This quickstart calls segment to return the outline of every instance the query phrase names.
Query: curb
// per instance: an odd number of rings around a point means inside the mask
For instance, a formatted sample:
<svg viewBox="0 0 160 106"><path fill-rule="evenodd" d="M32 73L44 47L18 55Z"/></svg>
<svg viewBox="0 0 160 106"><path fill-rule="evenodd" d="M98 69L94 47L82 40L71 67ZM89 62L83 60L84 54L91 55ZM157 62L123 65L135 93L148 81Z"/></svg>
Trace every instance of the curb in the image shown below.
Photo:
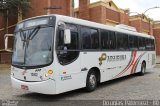
<svg viewBox="0 0 160 106"><path fill-rule="evenodd" d="M0 64L0 70L3 69L7 69L11 67L11 65L5 64Z"/></svg>

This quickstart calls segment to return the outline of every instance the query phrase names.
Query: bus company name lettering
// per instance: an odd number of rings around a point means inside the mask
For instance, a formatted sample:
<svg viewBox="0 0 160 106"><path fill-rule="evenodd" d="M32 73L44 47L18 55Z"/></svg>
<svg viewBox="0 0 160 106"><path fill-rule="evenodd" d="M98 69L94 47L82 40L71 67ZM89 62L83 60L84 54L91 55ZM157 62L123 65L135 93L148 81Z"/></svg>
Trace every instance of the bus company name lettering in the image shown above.
<svg viewBox="0 0 160 106"><path fill-rule="evenodd" d="M42 70L40 69L36 69L35 72L40 72Z"/></svg>
<svg viewBox="0 0 160 106"><path fill-rule="evenodd" d="M107 56L107 62L119 61L123 61L126 60L126 55L118 55L116 56Z"/></svg>

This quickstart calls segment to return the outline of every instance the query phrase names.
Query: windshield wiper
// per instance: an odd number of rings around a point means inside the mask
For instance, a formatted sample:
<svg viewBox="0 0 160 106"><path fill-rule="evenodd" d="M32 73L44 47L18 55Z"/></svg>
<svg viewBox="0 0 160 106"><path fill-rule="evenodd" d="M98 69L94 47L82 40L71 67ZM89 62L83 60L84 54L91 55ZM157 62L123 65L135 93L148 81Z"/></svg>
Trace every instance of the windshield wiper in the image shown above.
<svg viewBox="0 0 160 106"><path fill-rule="evenodd" d="M21 40L25 42L29 40L32 40L38 32L40 28L40 26L38 26L34 28L32 32L31 30L27 36L27 33L24 33L24 32L21 28L20 33Z"/></svg>
<svg viewBox="0 0 160 106"><path fill-rule="evenodd" d="M32 40L38 32L40 28L40 26L35 27L34 29L30 34L28 38L30 40Z"/></svg>

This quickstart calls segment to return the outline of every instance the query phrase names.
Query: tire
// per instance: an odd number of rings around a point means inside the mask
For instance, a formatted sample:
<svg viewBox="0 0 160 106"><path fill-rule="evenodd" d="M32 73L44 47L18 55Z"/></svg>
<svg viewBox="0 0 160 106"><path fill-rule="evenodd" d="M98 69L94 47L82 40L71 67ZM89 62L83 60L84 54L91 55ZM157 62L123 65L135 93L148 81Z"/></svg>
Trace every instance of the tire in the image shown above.
<svg viewBox="0 0 160 106"><path fill-rule="evenodd" d="M86 86L86 90L89 92L90 92L95 90L97 86L97 79L96 74L94 70L93 70L89 71L89 72L87 76Z"/></svg>
<svg viewBox="0 0 160 106"><path fill-rule="evenodd" d="M145 74L146 70L146 64L143 62L141 66L141 70L140 75L143 76Z"/></svg>

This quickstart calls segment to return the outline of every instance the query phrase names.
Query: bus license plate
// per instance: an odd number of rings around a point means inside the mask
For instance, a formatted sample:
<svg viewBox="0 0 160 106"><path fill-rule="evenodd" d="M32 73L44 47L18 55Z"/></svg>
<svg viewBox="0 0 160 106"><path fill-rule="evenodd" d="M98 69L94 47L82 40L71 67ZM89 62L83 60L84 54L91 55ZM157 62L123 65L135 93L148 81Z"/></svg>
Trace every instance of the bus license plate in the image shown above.
<svg viewBox="0 0 160 106"><path fill-rule="evenodd" d="M24 90L29 90L28 86L24 85L21 85L21 89Z"/></svg>

